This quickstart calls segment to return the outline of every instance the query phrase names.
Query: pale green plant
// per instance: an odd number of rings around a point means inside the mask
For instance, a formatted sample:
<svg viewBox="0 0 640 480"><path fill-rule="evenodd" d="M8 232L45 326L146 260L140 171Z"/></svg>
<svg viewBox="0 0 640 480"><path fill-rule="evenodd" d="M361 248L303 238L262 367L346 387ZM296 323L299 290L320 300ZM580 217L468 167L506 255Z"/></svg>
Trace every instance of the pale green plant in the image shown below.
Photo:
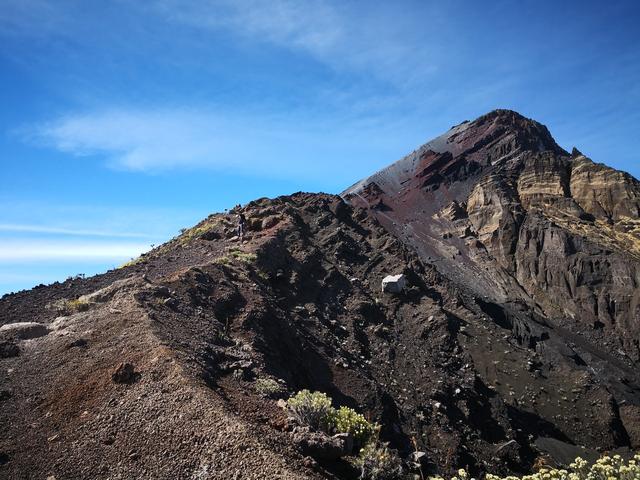
<svg viewBox="0 0 640 480"><path fill-rule="evenodd" d="M378 445L373 441L361 449L360 453L356 460L356 464L361 468L360 479L365 480L395 480L403 478L403 473L402 462L396 451L391 449L385 444Z"/></svg>
<svg viewBox="0 0 640 480"><path fill-rule="evenodd" d="M619 455L607 456L602 457L592 464L581 458L577 458L567 469L549 468L545 467L533 474L520 477L516 476L501 477L496 475L486 474L486 480L640 480L640 454L636 454L633 458L626 460ZM458 470L458 475L451 478L451 480L469 480L470 476L464 469ZM444 480L443 477L430 477L429 480Z"/></svg>
<svg viewBox="0 0 640 480"><path fill-rule="evenodd" d="M332 401L326 394L319 392L311 392L305 389L299 392L287 401L287 405L289 410L292 414L301 424L306 425L313 429L328 432L331 426L331 418L335 411L331 405Z"/></svg>
<svg viewBox="0 0 640 480"><path fill-rule="evenodd" d="M363 415L348 407L342 406L331 417L331 423L335 432L345 433L349 433L359 445L365 445L376 438L379 428L376 424L369 422Z"/></svg>
<svg viewBox="0 0 640 480"><path fill-rule="evenodd" d="M274 396L284 391L284 388L275 380L271 378L260 378L255 381L255 388L258 393L264 396Z"/></svg>

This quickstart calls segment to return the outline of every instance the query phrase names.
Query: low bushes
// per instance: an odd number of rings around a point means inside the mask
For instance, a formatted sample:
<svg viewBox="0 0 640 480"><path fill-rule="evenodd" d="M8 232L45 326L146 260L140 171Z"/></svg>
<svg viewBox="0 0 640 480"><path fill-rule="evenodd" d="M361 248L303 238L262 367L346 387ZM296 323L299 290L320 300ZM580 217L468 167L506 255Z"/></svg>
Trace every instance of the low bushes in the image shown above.
<svg viewBox="0 0 640 480"><path fill-rule="evenodd" d="M584 459L578 458L570 465L568 469L542 468L536 473L519 477L513 476L501 477L487 473L485 480L640 480L640 454L636 454L632 459L624 460L620 455L608 456L603 456L594 463L590 464ZM457 476L451 478L451 480L469 480L471 476L464 470L459 470ZM430 480L443 480L443 477L430 477Z"/></svg>
<svg viewBox="0 0 640 480"><path fill-rule="evenodd" d="M394 480L404 478L403 463L397 452L378 440L379 426L370 422L362 415L347 407L334 408L330 397L323 393L302 390L287 401L287 406L293 416L302 424L328 434L341 433L348 433L353 437L356 448L353 453L360 453L350 461L360 469L360 480ZM640 453L625 461L620 455L604 456L592 464L580 458L576 459L567 469L541 468L536 473L519 477L515 476L501 477L486 473L485 480L640 480ZM448 480L475 480L462 468L458 474ZM439 476L431 476L428 480L446 480Z"/></svg>
<svg viewBox="0 0 640 480"><path fill-rule="evenodd" d="M288 400L287 404L290 411L301 424L306 425L315 430L319 430L328 433L350 433L357 445L363 446L377 438L378 426L368 421L365 417L354 410L344 406L337 409L333 408L331 398L320 392L311 392L307 390L302 390Z"/></svg>
<svg viewBox="0 0 640 480"><path fill-rule="evenodd" d="M258 378L255 383L255 388L258 393L263 396L270 397L276 396L284 391L284 388L275 380L271 378Z"/></svg>
<svg viewBox="0 0 640 480"><path fill-rule="evenodd" d="M332 401L326 394L319 392L311 392L306 389L299 392L288 400L287 405L291 413L301 424L309 426L311 429L323 431L329 434L331 427L332 417L335 411L332 406Z"/></svg>
<svg viewBox="0 0 640 480"><path fill-rule="evenodd" d="M367 421L363 415L350 408L344 406L335 411L331 419L331 423L335 431L343 433L349 433L354 439L356 443L363 446L376 439L378 431L378 426Z"/></svg>
<svg viewBox="0 0 640 480"><path fill-rule="evenodd" d="M66 315L70 315L77 312L83 312L88 310L91 306L90 302L81 297L76 299L60 299L55 301L46 307L52 309L59 314Z"/></svg>
<svg viewBox="0 0 640 480"><path fill-rule="evenodd" d="M368 421L363 415L348 407L343 406L337 409L332 406L332 400L325 393L302 390L288 400L287 406L292 415L302 424L307 426L314 430L319 430L328 434L341 433L349 433L353 439L354 453L359 452L359 456L351 460L361 471L360 478L364 480L390 480L402 478L402 462L396 451L389 449L387 445L378 443L379 426Z"/></svg>
<svg viewBox="0 0 640 480"><path fill-rule="evenodd" d="M402 478L403 474L402 462L396 451L389 449L386 444L377 445L373 442L368 444L361 450L360 454L355 463L360 467L361 471L360 478L368 480L394 480Z"/></svg>

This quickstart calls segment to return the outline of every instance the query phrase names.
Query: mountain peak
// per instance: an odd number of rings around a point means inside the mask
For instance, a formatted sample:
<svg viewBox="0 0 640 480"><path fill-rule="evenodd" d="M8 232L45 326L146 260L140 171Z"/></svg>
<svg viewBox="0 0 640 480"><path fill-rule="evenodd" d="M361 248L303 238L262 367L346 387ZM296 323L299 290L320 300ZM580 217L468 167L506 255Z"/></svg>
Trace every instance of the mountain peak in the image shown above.
<svg viewBox="0 0 640 480"><path fill-rule="evenodd" d="M513 135L515 141L511 146L520 150L543 151L549 150L561 155L569 154L556 143L546 126L515 111L506 109L497 109L479 117L469 124L473 138L480 141L486 136L492 141L496 136L505 135Z"/></svg>
<svg viewBox="0 0 640 480"><path fill-rule="evenodd" d="M453 127L445 133L428 142L404 158L352 186L344 192L343 196L357 193L369 184L374 183L383 190L396 192L410 188L437 189L442 184L448 184L477 174L498 164L520 158L526 153L538 153L548 151L567 158L570 154L556 143L546 126L509 109L497 109L483 115L472 121L466 121Z"/></svg>

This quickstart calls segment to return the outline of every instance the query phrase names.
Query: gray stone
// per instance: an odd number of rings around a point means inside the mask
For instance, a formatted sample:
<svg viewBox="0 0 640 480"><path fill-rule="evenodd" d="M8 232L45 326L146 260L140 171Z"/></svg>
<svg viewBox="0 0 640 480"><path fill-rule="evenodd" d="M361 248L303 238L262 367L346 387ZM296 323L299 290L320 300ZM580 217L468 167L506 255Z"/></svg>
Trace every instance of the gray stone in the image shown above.
<svg viewBox="0 0 640 480"><path fill-rule="evenodd" d="M389 275L385 277L382 281L382 292L393 293L402 293L406 286L406 278L402 273L397 275Z"/></svg>
<svg viewBox="0 0 640 480"><path fill-rule="evenodd" d="M44 336L48 334L49 330L45 325L34 322L17 322L19 323L4 324L0 329L0 335L3 335L23 340L36 338Z"/></svg>

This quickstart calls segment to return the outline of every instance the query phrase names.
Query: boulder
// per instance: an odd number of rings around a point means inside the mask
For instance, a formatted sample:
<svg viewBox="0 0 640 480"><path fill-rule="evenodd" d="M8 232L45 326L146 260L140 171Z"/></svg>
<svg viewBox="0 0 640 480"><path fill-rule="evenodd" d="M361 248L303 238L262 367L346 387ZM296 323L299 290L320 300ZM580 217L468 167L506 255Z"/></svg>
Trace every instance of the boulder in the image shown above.
<svg viewBox="0 0 640 480"><path fill-rule="evenodd" d="M34 322L20 322L16 323L4 324L0 329L0 335L22 340L37 338L48 334L49 332L48 328L42 324Z"/></svg>
<svg viewBox="0 0 640 480"><path fill-rule="evenodd" d="M270 215L262 220L261 225L261 229L263 230L268 229L278 224L281 220L279 216L275 215Z"/></svg>
<svg viewBox="0 0 640 480"><path fill-rule="evenodd" d="M385 277L382 281L382 292L395 293L401 293L406 287L406 278L402 273L397 275L389 275Z"/></svg>

